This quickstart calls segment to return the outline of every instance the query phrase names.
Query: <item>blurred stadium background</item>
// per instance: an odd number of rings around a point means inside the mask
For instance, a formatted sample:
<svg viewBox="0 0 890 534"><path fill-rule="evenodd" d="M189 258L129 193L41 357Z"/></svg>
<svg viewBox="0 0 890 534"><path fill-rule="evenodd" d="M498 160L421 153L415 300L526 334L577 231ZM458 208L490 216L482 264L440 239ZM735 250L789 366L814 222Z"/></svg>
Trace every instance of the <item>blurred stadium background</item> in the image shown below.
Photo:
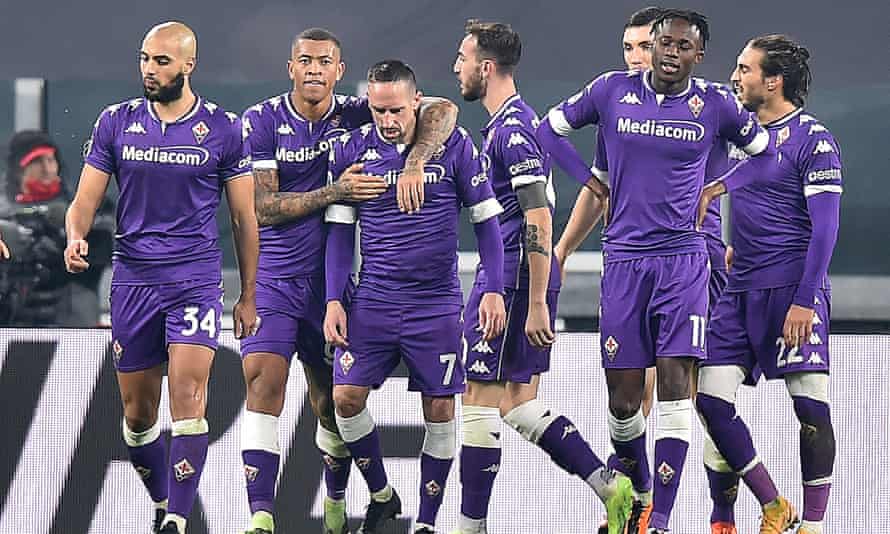
<svg viewBox="0 0 890 534"><path fill-rule="evenodd" d="M451 67L466 18L508 21L522 34L524 47L518 77L521 93L541 114L598 73L621 65L619 34L628 14L650 2L616 2L472 1L385 0L360 4L309 0L220 4L206 0L137 3L100 0L52 4L3 0L0 29L0 107L0 167L4 166L6 144L16 130L44 128L61 148L63 178L73 191L82 164L81 147L102 107L140 94L137 53L142 36L151 25L170 18L187 22L198 34L198 67L192 85L202 95L235 112L289 88L285 67L292 36L306 27L322 25L342 38L347 72L337 92L354 94L368 64L389 56L404 59L415 67L423 92L450 98L461 106L459 123L475 134L487 119L481 105L461 102ZM890 3L872 0L838 3L830 0L721 2L694 0L677 5L699 9L711 19L712 39L697 76L725 81L744 42L754 35L775 32L789 33L811 49L815 83L807 108L829 126L841 145L845 178L840 234L830 270L833 288L832 332L861 334L838 345L833 357L853 369L880 369L890 353L890 332L890 246L886 243L890 221L890 84L886 43ZM56 341L89 334L81 332L26 333L0 329L0 416L22 426L22 441L4 439L0 448L3 496L0 532L85 532L63 521L49 521L38 528L15 522L15 507L35 507L35 500L15 501L8 489L23 476L46 482L48 474L21 473L20 453L27 433L39 419L43 399L52 383L45 378L60 359L85 359L86 344L57 354ZM567 331L596 332L600 260L599 233L594 232L570 263L559 307L560 325ZM28 466L56 474L63 480L77 448L64 445L87 437L120 449L115 428L91 428L88 423L58 432L39 434L49 441ZM853 416L885 433L890 432L890 400L877 387L842 395ZM890 502L887 484L876 495L867 491L869 477L880 477L878 469L846 473L850 484L866 484L853 491L840 490L830 506L834 515L855 506L840 496L883 503L884 515ZM111 521L129 513L108 501L80 502L77 490L61 492L61 499L46 501L47 510L39 512L51 519L67 506L85 506ZM777 462L796 460L796 422L758 441ZM556 236L567 221L578 188L574 182L558 172L555 178L557 193ZM225 254L227 309L238 295L226 206L219 217ZM887 435L867 455L841 447L837 469L859 470L859 465L843 458L857 453L869 465L887 465ZM461 235L461 268L465 286L475 264L473 234L466 224ZM571 365L598 366L593 335L585 336L588 352L560 352ZM101 363L90 362L78 394L89 401ZM596 403L586 432L605 432L604 407ZM82 422L86 408L60 406L48 413ZM594 399L586 384L571 382L566 395L575 399ZM560 527L559 532L592 531L593 512L589 506L576 528ZM592 154L593 134L589 129L572 139L586 155ZM696 488L699 506L705 507L705 494L698 490L704 479L690 471L683 483ZM517 524L493 532L553 532L545 527ZM705 525L687 526L676 516L676 532L701 532ZM886 394L887 372L868 375ZM104 473L84 471L88 484L102 484ZM100 303L107 308L108 273L100 285ZM547 471L547 487L559 488L564 479ZM8 357L23 338L25 343L21 362ZM239 462L232 458L231 475L240 488ZM887 525L866 514L861 527ZM244 525L221 525L214 532L232 531ZM102 356L106 339L90 350ZM294 507L295 517L307 517L306 508ZM111 532L98 522L90 532ZM857 532L850 524L832 532ZM116 403L116 393L106 395L103 402ZM843 386L856 389L855 377ZM242 494L227 497L242 504ZM448 492L455 497L457 478ZM309 449L309 440L294 443ZM108 477L124 472L108 469Z"/></svg>

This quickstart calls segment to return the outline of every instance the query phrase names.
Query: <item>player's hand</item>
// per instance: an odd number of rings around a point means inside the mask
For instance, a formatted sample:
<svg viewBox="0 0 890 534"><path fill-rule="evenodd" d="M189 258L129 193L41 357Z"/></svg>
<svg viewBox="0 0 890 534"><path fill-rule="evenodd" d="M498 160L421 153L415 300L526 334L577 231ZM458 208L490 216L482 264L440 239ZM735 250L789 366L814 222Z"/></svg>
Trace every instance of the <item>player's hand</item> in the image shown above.
<svg viewBox="0 0 890 534"><path fill-rule="evenodd" d="M233 309L234 334L237 339L242 339L256 334L260 327L261 319L257 314L255 297L242 293L235 305Z"/></svg>
<svg viewBox="0 0 890 534"><path fill-rule="evenodd" d="M89 264L85 258L88 254L88 244L86 240L80 239L69 241L64 252L64 258L66 270L71 273L79 273L84 271L89 268Z"/></svg>
<svg viewBox="0 0 890 534"><path fill-rule="evenodd" d="M325 317L323 328L326 342L334 346L342 348L348 347L347 336L347 317L342 305L339 301L332 300L328 302Z"/></svg>
<svg viewBox="0 0 890 534"><path fill-rule="evenodd" d="M424 166L421 164L411 164L405 166L402 173L397 182L397 197L399 208L401 212L411 214L419 212L424 202Z"/></svg>
<svg viewBox="0 0 890 534"><path fill-rule="evenodd" d="M700 230L703 222L707 214L708 209L712 202L727 191L725 186L722 181L715 180L703 187L699 202L696 223L696 230Z"/></svg>
<svg viewBox="0 0 890 534"><path fill-rule="evenodd" d="M0 257L1 257L6 260L10 259L11 255L11 254L7 246L3 240L2 241L2 236L0 236Z"/></svg>
<svg viewBox="0 0 890 534"><path fill-rule="evenodd" d="M734 250L732 246L727 246L725 254L725 259L726 267L727 271L730 271L733 263L734 257Z"/></svg>
<svg viewBox="0 0 890 534"><path fill-rule="evenodd" d="M555 341L555 335L551 329L550 324L550 319L549 308L546 302L531 304L529 309L525 326L525 333L530 343L534 346L540 348L546 348L552 345Z"/></svg>
<svg viewBox="0 0 890 534"><path fill-rule="evenodd" d="M479 323L478 330L482 332L484 341L489 341L500 335L505 328L506 314L503 297L500 293L488 292L483 295L479 307Z"/></svg>
<svg viewBox="0 0 890 534"><path fill-rule="evenodd" d="M812 333L813 327L814 309L800 306L792 304L786 316L783 328L783 336L787 347L800 347L807 343Z"/></svg>
<svg viewBox="0 0 890 534"><path fill-rule="evenodd" d="M366 175L361 173L362 167L362 163L356 163L347 168L340 176L336 184L339 189L340 196L340 200L359 202L370 200L376 198L385 192L387 188L385 180L381 177Z"/></svg>

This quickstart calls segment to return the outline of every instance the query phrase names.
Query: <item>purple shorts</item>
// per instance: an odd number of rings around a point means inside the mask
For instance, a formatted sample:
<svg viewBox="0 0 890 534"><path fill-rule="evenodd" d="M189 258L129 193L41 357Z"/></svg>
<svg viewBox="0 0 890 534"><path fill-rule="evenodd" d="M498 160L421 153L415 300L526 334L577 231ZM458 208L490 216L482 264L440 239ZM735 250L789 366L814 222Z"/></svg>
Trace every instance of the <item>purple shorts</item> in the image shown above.
<svg viewBox="0 0 890 534"><path fill-rule="evenodd" d="M257 281L256 299L257 313L261 320L261 325L256 334L242 339L240 345L242 357L255 353L265 352L280 355L290 362L295 352L302 363L313 367L330 366L330 354L327 354L322 327L325 309L324 296L324 278L319 277L298 277L282 279L266 279Z"/></svg>
<svg viewBox="0 0 890 534"><path fill-rule="evenodd" d="M607 262L604 267L601 283L601 348L603 367L607 369L641 369L654 366L656 357L692 357L701 359L705 357L706 320L708 308L708 287L710 274L707 255L702 253L668 255Z"/></svg>
<svg viewBox="0 0 890 534"><path fill-rule="evenodd" d="M716 305L726 286L728 277L726 269L712 269L710 273L708 288L709 294L708 306L709 314L711 314L716 307Z"/></svg>
<svg viewBox="0 0 890 534"><path fill-rule="evenodd" d="M827 372L829 368L829 341L830 291L817 290L813 331L808 343L799 348L787 347L782 334L786 315L798 286L792 285L776 288L724 293L713 312L708 330L708 358L700 365L738 365L749 371L748 384L756 383L761 373L769 379L780 378L786 374L800 372Z"/></svg>
<svg viewBox="0 0 890 534"><path fill-rule="evenodd" d="M549 370L551 348L539 349L529 342L524 329L528 312L528 288L505 289L504 299L507 312L507 321L505 330L500 336L489 341L482 340L482 332L478 331L479 319L478 310L484 290L477 280L469 296L465 313L464 336L467 349L465 361L467 379L478 381L509 381L515 383L529 383L534 375L540 374ZM551 328L555 328L555 323L559 290L548 290L547 295Z"/></svg>
<svg viewBox="0 0 890 534"><path fill-rule="evenodd" d="M117 370L123 372L139 371L154 367L168 360L168 345L173 343L204 345L215 351L218 346L218 337L221 327L223 289L221 281L190 281L141 286L131 285L111 285L110 300L114 361Z"/></svg>
<svg viewBox="0 0 890 534"><path fill-rule="evenodd" d="M418 391L427 396L452 396L465 390L465 377L462 359L463 349L461 309L457 305L394 305L362 300L353 302L348 310L347 329L348 348L335 350L334 384L379 387L403 359L409 372L408 391Z"/></svg>

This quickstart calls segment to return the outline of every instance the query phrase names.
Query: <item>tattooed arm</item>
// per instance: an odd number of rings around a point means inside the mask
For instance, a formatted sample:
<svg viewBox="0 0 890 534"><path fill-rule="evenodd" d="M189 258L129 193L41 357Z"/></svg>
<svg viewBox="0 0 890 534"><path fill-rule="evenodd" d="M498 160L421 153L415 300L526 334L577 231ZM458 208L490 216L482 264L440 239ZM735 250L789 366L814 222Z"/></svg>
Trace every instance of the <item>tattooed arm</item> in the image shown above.
<svg viewBox="0 0 890 534"><path fill-rule="evenodd" d="M457 106L447 99L424 97L417 125L416 140L406 160L405 167L397 185L397 199L401 211L411 213L418 211L424 202L423 179L423 173L424 165L448 138L454 129L458 112Z"/></svg>
<svg viewBox="0 0 890 534"><path fill-rule="evenodd" d="M545 347L550 345L556 340L550 325L550 316L547 295L551 269L552 231L552 217L546 195L546 185L540 181L520 187L516 190L518 199L525 216L525 245L529 267L529 310L525 330L530 342L537 347Z"/></svg>
<svg viewBox="0 0 890 534"><path fill-rule="evenodd" d="M272 169L254 169L253 173L256 185L255 190L255 205L259 226L268 226L283 223L305 217L339 201L363 201L375 198L386 189L385 181L381 178L359 174L361 165L350 167L339 179L330 185L306 192L279 192L278 170Z"/></svg>

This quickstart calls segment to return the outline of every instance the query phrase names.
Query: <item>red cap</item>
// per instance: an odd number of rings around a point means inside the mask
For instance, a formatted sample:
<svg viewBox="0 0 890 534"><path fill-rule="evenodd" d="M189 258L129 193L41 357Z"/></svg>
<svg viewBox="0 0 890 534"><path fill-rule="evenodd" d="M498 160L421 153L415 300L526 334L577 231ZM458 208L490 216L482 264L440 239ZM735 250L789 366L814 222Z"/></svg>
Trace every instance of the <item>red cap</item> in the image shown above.
<svg viewBox="0 0 890 534"><path fill-rule="evenodd" d="M22 157L18 164L22 167L24 167L37 158L46 155L55 154L56 150L54 147L46 145L41 145L32 149Z"/></svg>

